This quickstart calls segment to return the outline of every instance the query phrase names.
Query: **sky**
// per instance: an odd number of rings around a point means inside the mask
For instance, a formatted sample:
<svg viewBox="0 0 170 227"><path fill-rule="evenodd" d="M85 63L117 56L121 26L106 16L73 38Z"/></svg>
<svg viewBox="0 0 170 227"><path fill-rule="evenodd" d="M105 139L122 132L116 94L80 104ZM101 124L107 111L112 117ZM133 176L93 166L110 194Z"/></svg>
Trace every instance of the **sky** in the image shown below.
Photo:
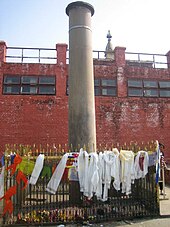
<svg viewBox="0 0 170 227"><path fill-rule="evenodd" d="M126 51L131 52L166 54L170 49L170 31L169 27L170 19L170 0L88 0L84 1L91 4L94 8L95 12L92 18L92 26L93 50L99 50L104 51L107 43L107 39L106 36L109 29L112 36L112 43L113 47L119 46L126 47ZM56 43L69 43L69 35L68 31L69 23L69 17L66 15L65 10L68 4L75 1L65 0L0 0L0 39L6 42L7 46L14 47L27 47L50 48L55 48Z"/></svg>

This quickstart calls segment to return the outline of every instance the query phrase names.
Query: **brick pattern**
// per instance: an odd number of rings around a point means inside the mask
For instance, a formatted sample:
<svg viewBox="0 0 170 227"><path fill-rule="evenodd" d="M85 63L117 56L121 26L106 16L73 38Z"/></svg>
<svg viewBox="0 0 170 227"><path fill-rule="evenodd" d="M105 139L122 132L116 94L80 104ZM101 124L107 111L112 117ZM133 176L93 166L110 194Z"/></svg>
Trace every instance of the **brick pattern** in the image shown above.
<svg viewBox="0 0 170 227"><path fill-rule="evenodd" d="M66 81L68 77L68 65L66 65L66 53L67 45L58 45L56 49L60 48L57 55L58 63L54 65L46 64L35 64L5 63L1 57L0 66L0 85L1 89L0 96L0 143L1 153L4 149L5 144L21 143L26 144L61 144L68 143L68 97L66 94ZM115 61L94 60L94 73L96 78L117 78L117 83L118 97L103 97L99 96L95 98L96 108L97 144L101 143L114 144L118 144L130 143L131 141L146 142L153 140L158 140L165 144L166 149L165 158L170 156L169 148L170 146L169 134L170 130L170 98L137 98L127 97L127 78L143 78L169 80L170 73L169 69L156 69L125 66L124 48L117 47ZM2 86L3 74L26 75L56 75L56 96L2 95ZM3 53L2 49L0 44L0 53Z"/></svg>

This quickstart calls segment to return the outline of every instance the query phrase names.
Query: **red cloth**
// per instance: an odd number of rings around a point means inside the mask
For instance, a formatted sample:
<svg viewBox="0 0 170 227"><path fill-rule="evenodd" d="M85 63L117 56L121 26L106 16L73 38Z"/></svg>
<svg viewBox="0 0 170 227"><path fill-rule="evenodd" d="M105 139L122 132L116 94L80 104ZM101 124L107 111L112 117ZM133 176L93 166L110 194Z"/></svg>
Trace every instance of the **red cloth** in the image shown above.
<svg viewBox="0 0 170 227"><path fill-rule="evenodd" d="M9 170L10 168L11 172L11 176L15 173L17 166L17 165L21 163L22 159L17 153L14 159L14 163L9 166L8 168L7 166L7 170Z"/></svg>
<svg viewBox="0 0 170 227"><path fill-rule="evenodd" d="M16 179L17 183L20 184L20 181L23 181L25 185L22 187L22 190L26 188L28 184L28 180L25 175L24 175L22 171L19 170L17 174Z"/></svg>
<svg viewBox="0 0 170 227"><path fill-rule="evenodd" d="M17 188L15 184L14 186L10 187L6 192L4 196L1 198L0 199L0 200L4 198L6 200L10 200L11 197L16 194L16 188Z"/></svg>
<svg viewBox="0 0 170 227"><path fill-rule="evenodd" d="M141 156L139 158L139 165L142 172L144 169L144 158L145 157Z"/></svg>
<svg viewBox="0 0 170 227"><path fill-rule="evenodd" d="M12 215L13 209L13 205L11 200L10 199L7 199L6 201L5 199L4 210L2 215L4 216L8 211L10 215L11 213Z"/></svg>

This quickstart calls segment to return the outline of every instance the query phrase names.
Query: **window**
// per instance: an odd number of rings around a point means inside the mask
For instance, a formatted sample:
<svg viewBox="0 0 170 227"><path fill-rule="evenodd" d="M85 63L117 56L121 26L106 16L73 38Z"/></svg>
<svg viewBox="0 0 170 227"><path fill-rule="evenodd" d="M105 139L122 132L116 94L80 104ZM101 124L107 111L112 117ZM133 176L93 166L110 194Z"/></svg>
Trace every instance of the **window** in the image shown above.
<svg viewBox="0 0 170 227"><path fill-rule="evenodd" d="M39 77L39 84L49 84L52 85L50 84L54 85L55 83L55 77L46 77L43 76Z"/></svg>
<svg viewBox="0 0 170 227"><path fill-rule="evenodd" d="M20 90L20 86L19 85L11 86L6 86L8 85L4 86L3 93L8 94L19 94Z"/></svg>
<svg viewBox="0 0 170 227"><path fill-rule="evenodd" d="M55 76L18 76L8 75L4 75L3 86L3 94L20 94L31 95L55 95L56 93L56 83Z"/></svg>
<svg viewBox="0 0 170 227"><path fill-rule="evenodd" d="M95 95L98 96L116 96L117 92L116 85L117 87L116 79L95 79L94 81L95 91Z"/></svg>
<svg viewBox="0 0 170 227"><path fill-rule="evenodd" d="M170 81L159 81L160 93L160 97L170 97Z"/></svg>
<svg viewBox="0 0 170 227"><path fill-rule="evenodd" d="M170 97L170 81L162 81L146 80L138 79L140 80L134 79L129 79L128 82L128 96L141 97Z"/></svg>
<svg viewBox="0 0 170 227"><path fill-rule="evenodd" d="M170 97L170 90L160 90L160 97Z"/></svg>
<svg viewBox="0 0 170 227"><path fill-rule="evenodd" d="M159 84L160 88L170 88L170 81L159 81Z"/></svg>
<svg viewBox="0 0 170 227"><path fill-rule="evenodd" d="M20 78L17 76L5 76L4 79L4 84L19 84L20 82Z"/></svg>
<svg viewBox="0 0 170 227"><path fill-rule="evenodd" d="M32 76L22 76L21 79L21 83L24 84L37 84L38 82L38 77Z"/></svg>
<svg viewBox="0 0 170 227"><path fill-rule="evenodd" d="M128 80L128 87L137 87L141 88L142 86L142 80Z"/></svg>
<svg viewBox="0 0 170 227"><path fill-rule="evenodd" d="M150 81L144 80L143 83L144 87L151 88L158 88L158 82L156 81Z"/></svg>
<svg viewBox="0 0 170 227"><path fill-rule="evenodd" d="M21 94L37 94L37 87L36 86L32 87L34 86L22 86L21 89Z"/></svg>
<svg viewBox="0 0 170 227"><path fill-rule="evenodd" d="M156 89L147 89L149 90L144 89L143 94L144 92L144 96L149 97L158 97L158 90Z"/></svg>
<svg viewBox="0 0 170 227"><path fill-rule="evenodd" d="M143 85L142 80L133 79L129 79L128 82L128 96L137 96L137 97L139 96L143 96Z"/></svg>
<svg viewBox="0 0 170 227"><path fill-rule="evenodd" d="M143 96L143 90L141 89L129 88L128 91L128 96Z"/></svg>
<svg viewBox="0 0 170 227"><path fill-rule="evenodd" d="M53 86L40 86L39 89L39 94L50 94L54 95L55 93L55 87Z"/></svg>
<svg viewBox="0 0 170 227"><path fill-rule="evenodd" d="M94 88L95 96L116 96L117 94L117 83L116 79L95 79L94 82ZM69 95L69 88L68 81L67 79L66 86L66 95Z"/></svg>

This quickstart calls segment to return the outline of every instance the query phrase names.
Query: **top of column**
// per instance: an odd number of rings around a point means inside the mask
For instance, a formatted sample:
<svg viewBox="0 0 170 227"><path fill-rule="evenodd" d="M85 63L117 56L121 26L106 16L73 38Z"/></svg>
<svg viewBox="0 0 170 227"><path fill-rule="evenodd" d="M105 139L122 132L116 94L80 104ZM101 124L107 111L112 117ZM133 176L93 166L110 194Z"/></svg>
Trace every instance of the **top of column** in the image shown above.
<svg viewBox="0 0 170 227"><path fill-rule="evenodd" d="M81 1L75 1L77 2L73 2L68 5L66 9L66 13L69 17L69 11L74 8L79 7L84 7L88 8L91 12L91 16L93 16L94 12L94 9L92 5L88 3Z"/></svg>

